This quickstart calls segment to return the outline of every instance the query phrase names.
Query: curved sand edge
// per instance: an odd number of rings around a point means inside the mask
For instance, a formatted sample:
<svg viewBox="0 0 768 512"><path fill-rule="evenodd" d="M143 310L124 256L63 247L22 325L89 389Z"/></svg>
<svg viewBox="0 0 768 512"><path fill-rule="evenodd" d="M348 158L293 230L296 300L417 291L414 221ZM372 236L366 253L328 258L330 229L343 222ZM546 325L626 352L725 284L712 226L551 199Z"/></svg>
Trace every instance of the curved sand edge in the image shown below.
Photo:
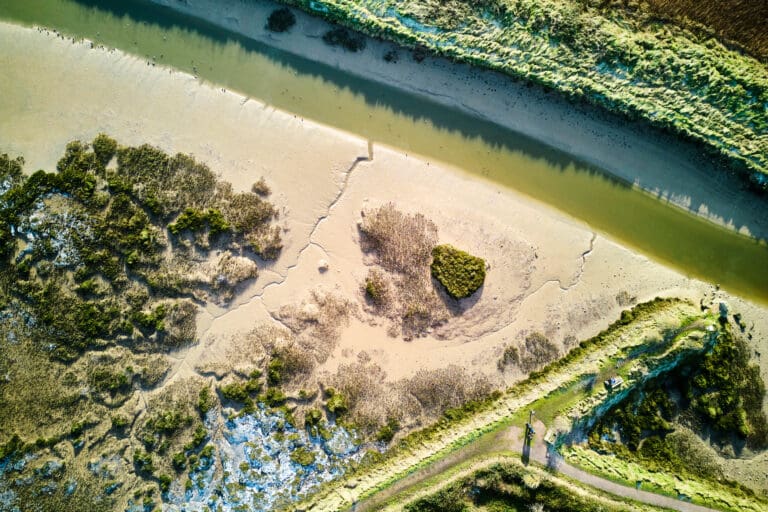
<svg viewBox="0 0 768 512"><path fill-rule="evenodd" d="M663 134L640 123L633 123L597 108L576 106L553 94L515 82L505 75L431 57L417 64L403 48L397 63L386 63L382 57L397 46L367 37L366 49L356 54L323 44L321 38L331 25L295 9L297 24L286 33L275 34L264 28L266 17L280 4L267 0L244 3L234 0L197 0L193 2L178 2L171 0L151 0L173 10L205 20L220 27L289 53L331 66L357 76L393 87L494 123L542 142L599 168L646 191L662 200L721 225L758 238L768 239L768 216L764 213L768 202L746 189L742 180L725 172L704 159L694 145Z"/></svg>

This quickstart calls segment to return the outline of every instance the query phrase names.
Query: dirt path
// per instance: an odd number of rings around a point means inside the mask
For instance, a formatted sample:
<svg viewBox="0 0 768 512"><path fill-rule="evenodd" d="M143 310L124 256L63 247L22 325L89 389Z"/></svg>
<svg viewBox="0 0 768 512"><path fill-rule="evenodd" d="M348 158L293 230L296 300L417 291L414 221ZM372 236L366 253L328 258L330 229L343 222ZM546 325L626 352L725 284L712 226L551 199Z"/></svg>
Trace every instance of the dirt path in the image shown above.
<svg viewBox="0 0 768 512"><path fill-rule="evenodd" d="M528 466L532 461L544 467L556 467L555 477L559 474L591 487L596 488L618 497L628 499L648 505L686 512L716 512L716 510L654 493L628 487L588 473L570 465L559 459L551 463L546 443L543 438L547 428L543 423L537 422L533 442L528 445L523 442L523 431L519 428L513 427L495 436L495 443L487 444L495 453L489 453L486 457L470 462L462 469L441 480L438 485L419 490L409 495L408 491L429 479L436 479L442 474L450 473L452 468L463 460L467 461L477 450L472 453L460 453L439 461L439 467L427 468L406 478L382 494L357 504L348 510L356 512L362 512L370 510L382 510L386 512L402 510L405 505L430 495L481 470L501 462L520 462ZM397 504L381 509L381 504L399 494L404 498ZM539 467L533 466L531 471L538 471ZM562 485L568 485L567 481L560 480Z"/></svg>
<svg viewBox="0 0 768 512"><path fill-rule="evenodd" d="M551 455L543 438L547 427L541 422L536 422L536 434L530 450L530 459L547 467L554 467L557 472L589 486L602 490L611 494L654 506L667 508L685 512L712 512L716 510L676 499L666 496L625 486L583 471L566 463L555 453L556 460L550 461ZM517 432L511 433L508 437L510 441L516 437L518 441L518 449L522 442L522 434L517 428Z"/></svg>

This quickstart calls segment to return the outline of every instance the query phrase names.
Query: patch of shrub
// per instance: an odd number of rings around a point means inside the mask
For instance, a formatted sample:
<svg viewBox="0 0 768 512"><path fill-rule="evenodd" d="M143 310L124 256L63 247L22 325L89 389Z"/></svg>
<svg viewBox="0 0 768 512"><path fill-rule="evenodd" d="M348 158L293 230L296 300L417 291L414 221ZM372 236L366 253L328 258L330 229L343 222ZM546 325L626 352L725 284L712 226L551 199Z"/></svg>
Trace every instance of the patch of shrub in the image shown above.
<svg viewBox="0 0 768 512"><path fill-rule="evenodd" d="M202 416L205 416L215 405L215 399L211 391L210 387L206 385L201 388L198 394L198 399L197 406L199 411Z"/></svg>
<svg viewBox="0 0 768 512"><path fill-rule="evenodd" d="M385 306L390 300L390 285L385 275L377 269L373 269L368 272L363 288L366 299L367 299L376 306L381 307Z"/></svg>
<svg viewBox="0 0 768 512"><path fill-rule="evenodd" d="M412 53L413 60L418 63L424 61L428 54L428 50L422 46L417 46Z"/></svg>
<svg viewBox="0 0 768 512"><path fill-rule="evenodd" d="M389 418L386 424L377 432L376 436L376 440L382 442L386 443L390 443L399 429L400 429L400 423L394 418Z"/></svg>
<svg viewBox="0 0 768 512"><path fill-rule="evenodd" d="M405 384L405 388L421 405L427 414L437 416L449 409L459 407L468 402L479 400L488 395L491 391L492 387L489 381L483 375L471 375L461 367L456 365L450 366L433 370L420 370L410 379Z"/></svg>
<svg viewBox="0 0 768 512"><path fill-rule="evenodd" d="M431 266L432 275L443 285L450 296L456 299L469 297L483 285L485 278L485 261L481 258L472 255L447 244L435 247L432 251L433 260Z"/></svg>
<svg viewBox="0 0 768 512"><path fill-rule="evenodd" d="M151 454L140 450L135 450L133 457L133 461L136 468L139 472L152 473L154 469L153 463L153 459Z"/></svg>
<svg viewBox="0 0 768 512"><path fill-rule="evenodd" d="M210 209L204 212L191 208L186 208L182 214L172 223L168 225L168 229L172 234L177 235L184 231L198 232L208 228L211 234L215 235L229 230L231 228L220 211L216 209Z"/></svg>
<svg viewBox="0 0 768 512"><path fill-rule="evenodd" d="M280 8L272 11L267 20L267 29L273 32L281 33L286 31L296 24L296 18L293 12L287 8Z"/></svg>
<svg viewBox="0 0 768 512"><path fill-rule="evenodd" d="M539 332L534 332L526 336L526 337L521 347L510 345L506 347L498 363L499 369L503 371L507 366L514 365L519 367L525 374L541 368L558 358L560 354L559 348L543 334Z"/></svg>
<svg viewBox="0 0 768 512"><path fill-rule="evenodd" d="M106 166L114 156L116 154L118 146L115 140L105 134L101 133L96 137L92 143L92 148L97 160L102 166Z"/></svg>
<svg viewBox="0 0 768 512"><path fill-rule="evenodd" d="M264 403L270 407L278 407L284 404L287 400L287 396L279 389L274 387L270 387L260 398L260 401Z"/></svg>
<svg viewBox="0 0 768 512"><path fill-rule="evenodd" d="M349 51L354 52L360 51L364 49L366 45L365 37L358 33L351 32L343 28L335 28L326 32L323 36L323 41L330 46L340 46Z"/></svg>
<svg viewBox="0 0 768 512"><path fill-rule="evenodd" d="M265 181L264 177L262 177L252 185L251 191L259 196L264 197L271 195L271 189Z"/></svg>
<svg viewBox="0 0 768 512"><path fill-rule="evenodd" d="M349 407L346 397L332 388L328 388L326 391L327 398L326 407L329 412L336 415L340 415L348 411Z"/></svg>
<svg viewBox="0 0 768 512"><path fill-rule="evenodd" d="M249 398L249 394L245 387L244 383L238 382L232 382L219 388L221 395L226 399L238 402L245 402L245 400Z"/></svg>
<svg viewBox="0 0 768 512"><path fill-rule="evenodd" d="M297 448L291 452L290 457L291 461L299 464L303 466L308 466L314 463L316 459L316 457L314 453L305 447L302 446Z"/></svg>
<svg viewBox="0 0 768 512"><path fill-rule="evenodd" d="M393 203L388 203L376 209L365 212L360 228L362 234L361 241L364 251L376 253L379 264L388 271L412 275L419 275L429 262L431 257L431 252L437 241L437 226L421 214L406 214L396 209Z"/></svg>

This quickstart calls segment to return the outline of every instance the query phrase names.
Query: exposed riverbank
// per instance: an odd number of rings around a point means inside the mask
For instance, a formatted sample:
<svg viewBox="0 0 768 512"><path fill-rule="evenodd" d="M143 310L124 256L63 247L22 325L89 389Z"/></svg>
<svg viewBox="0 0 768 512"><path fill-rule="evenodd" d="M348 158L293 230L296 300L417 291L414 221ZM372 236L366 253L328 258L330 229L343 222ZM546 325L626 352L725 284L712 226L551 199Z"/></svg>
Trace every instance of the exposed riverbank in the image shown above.
<svg viewBox="0 0 768 512"><path fill-rule="evenodd" d="M416 62L407 50L368 37L364 51L353 53L323 44L321 37L332 25L296 10L297 24L286 33L277 34L267 31L264 20L278 5L267 1L251 2L202 0L192 4L158 0L152 0L171 9L201 18L221 27L282 50L324 63L352 74L388 85L448 106L541 141L628 182L665 201L719 224L757 238L768 239L767 201L747 190L741 180L714 167L693 145L662 134L652 129L586 106L577 106L557 96L512 80L507 76L432 57ZM400 53L396 63L385 62L383 56L394 49Z"/></svg>
<svg viewBox="0 0 768 512"><path fill-rule="evenodd" d="M0 17L22 24L55 28L75 38L85 38L139 57L144 66L178 70L193 75L200 81L238 92L247 103L250 99L359 137L436 163L446 164L469 176L511 189L554 207L616 241L690 275L716 283L743 296L768 300L768 267L755 262L768 261L768 248L736 233L736 229L753 232L763 217L762 203L746 192L738 192L739 182L713 184L707 180L725 173L708 173L706 168L682 159L695 173L674 189L657 187L656 193L644 194L577 158L459 108L450 107L425 93L417 95L386 83L386 72L399 73L369 48L355 55L328 47L319 41L327 25L308 16L316 34L300 32L302 15L296 28L287 35L298 53L290 53L158 5L127 2L101 2L94 8L72 0L31 0L0 5ZM607 130L591 133L577 149L591 153L593 147L603 147L605 156L620 159L638 129L641 142L648 133L594 109L578 109L550 94L510 83L507 77L459 66L466 74L444 71L449 100L455 87L473 107L485 108L485 98L495 98L501 112L506 103L527 108L535 126L546 132L549 122L558 129L550 132L580 136L580 126L568 128L569 116L577 114ZM663 153L654 161L663 181L675 180L681 173L664 174L664 156L679 158L686 146L661 138L655 147ZM401 51L398 66L407 64L413 73L406 78L429 88L421 65L454 68L449 62L427 59L419 65ZM356 62L363 75L368 67L382 67L383 81L371 81L338 68L336 63ZM667 206L675 199L733 227L721 229L701 216L689 215L685 209ZM300 56L303 50L323 53L330 64ZM248 17L242 24L263 32L262 21ZM699 186L709 189L705 202L692 193ZM629 153L640 162L644 154L642 147ZM626 140L613 139L615 134L628 133ZM394 48L384 44L381 54ZM265 33L267 44L276 39ZM20 107L14 104L9 115Z"/></svg>

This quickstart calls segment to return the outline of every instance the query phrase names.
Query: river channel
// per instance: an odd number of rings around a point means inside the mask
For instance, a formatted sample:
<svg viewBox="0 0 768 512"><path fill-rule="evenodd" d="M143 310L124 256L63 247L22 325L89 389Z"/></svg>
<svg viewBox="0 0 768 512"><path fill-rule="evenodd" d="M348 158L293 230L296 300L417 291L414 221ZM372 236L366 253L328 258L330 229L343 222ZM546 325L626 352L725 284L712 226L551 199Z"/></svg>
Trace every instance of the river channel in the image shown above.
<svg viewBox="0 0 768 512"><path fill-rule="evenodd" d="M141 2L78 0L4 0L0 5L0 18L15 24L45 26L75 37L82 37L198 76L204 81L217 84L278 108L383 144L443 162L522 193L562 211L602 233L688 275L718 284L738 295L768 304L768 245L712 223L667 204L566 155L527 138L461 112L284 52L239 36L199 20L174 13L168 9Z"/></svg>

